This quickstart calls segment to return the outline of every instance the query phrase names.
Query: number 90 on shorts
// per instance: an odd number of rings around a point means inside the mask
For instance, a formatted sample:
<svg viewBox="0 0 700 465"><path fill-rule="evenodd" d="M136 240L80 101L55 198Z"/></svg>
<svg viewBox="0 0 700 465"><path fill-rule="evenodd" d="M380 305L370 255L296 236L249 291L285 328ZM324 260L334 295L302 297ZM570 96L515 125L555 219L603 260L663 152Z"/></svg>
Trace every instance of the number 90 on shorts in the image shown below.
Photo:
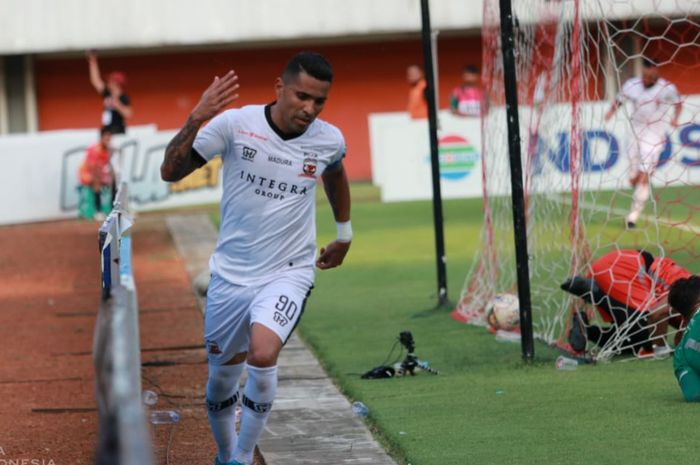
<svg viewBox="0 0 700 465"><path fill-rule="evenodd" d="M314 270L297 269L281 273L268 283L243 286L232 284L215 275L212 277L207 294L207 304L205 316L205 341L207 348L217 348L207 351L211 362L224 362L237 353L248 351L250 336L250 326L254 323L261 324L276 333L282 342L286 342L300 320L308 297L313 286Z"/></svg>
<svg viewBox="0 0 700 465"><path fill-rule="evenodd" d="M278 302L275 306L276 310L273 317L274 322L283 327L287 325L289 322L294 320L297 315L299 308L298 304L287 296L283 294L279 296Z"/></svg>

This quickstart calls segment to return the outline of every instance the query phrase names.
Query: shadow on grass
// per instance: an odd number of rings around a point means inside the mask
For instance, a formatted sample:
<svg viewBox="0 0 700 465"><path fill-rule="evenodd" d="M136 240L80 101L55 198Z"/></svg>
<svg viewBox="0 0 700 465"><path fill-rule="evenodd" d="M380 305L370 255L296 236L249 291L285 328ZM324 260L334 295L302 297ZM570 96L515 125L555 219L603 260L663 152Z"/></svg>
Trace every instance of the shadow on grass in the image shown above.
<svg viewBox="0 0 700 465"><path fill-rule="evenodd" d="M439 303L435 306L424 310L419 311L411 315L410 318L413 319L426 318L438 315L444 315L450 313L455 308L455 304L449 300L443 303Z"/></svg>

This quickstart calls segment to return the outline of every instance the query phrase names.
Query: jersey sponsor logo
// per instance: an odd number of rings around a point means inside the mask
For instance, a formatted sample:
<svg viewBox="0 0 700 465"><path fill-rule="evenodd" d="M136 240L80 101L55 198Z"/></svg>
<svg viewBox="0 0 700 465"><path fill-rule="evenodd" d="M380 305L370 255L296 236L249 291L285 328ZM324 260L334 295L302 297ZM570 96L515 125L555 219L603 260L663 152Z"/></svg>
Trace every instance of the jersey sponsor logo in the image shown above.
<svg viewBox="0 0 700 465"><path fill-rule="evenodd" d="M314 153L308 152L304 152L304 156L302 172L299 176L304 177L312 178L316 178L317 165L317 161L318 155Z"/></svg>
<svg viewBox="0 0 700 465"><path fill-rule="evenodd" d="M251 162L255 161L254 160L254 158L257 152L257 150L251 148L246 146L243 146L242 151L242 159Z"/></svg>
<svg viewBox="0 0 700 465"><path fill-rule="evenodd" d="M285 198L285 195L291 194L300 195L306 195L308 191L307 187L282 181L282 182L275 179L258 175L241 170L240 175L240 179L253 185L256 186L255 193L262 196L272 199L277 199L281 200Z"/></svg>
<svg viewBox="0 0 700 465"><path fill-rule="evenodd" d="M268 157L268 161L274 163L287 166L291 166L292 164L293 163L289 160L275 155L269 155Z"/></svg>
<svg viewBox="0 0 700 465"><path fill-rule="evenodd" d="M246 136L255 139L263 141L267 141L269 139L268 138L262 135L260 135L252 131L242 130L244 129L238 129L237 133L240 135Z"/></svg>

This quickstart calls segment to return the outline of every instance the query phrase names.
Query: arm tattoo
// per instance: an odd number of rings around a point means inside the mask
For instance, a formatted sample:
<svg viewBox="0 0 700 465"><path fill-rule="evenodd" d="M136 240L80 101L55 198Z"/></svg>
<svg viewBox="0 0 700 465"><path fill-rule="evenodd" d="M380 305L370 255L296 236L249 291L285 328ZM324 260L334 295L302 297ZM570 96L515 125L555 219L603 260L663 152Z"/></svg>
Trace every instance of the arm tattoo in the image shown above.
<svg viewBox="0 0 700 465"><path fill-rule="evenodd" d="M194 122L192 118L188 118L181 130L175 136L168 145L165 152L165 157L161 171L169 173L173 177L180 178L190 173L195 165L193 162L191 154L193 142L200 125Z"/></svg>

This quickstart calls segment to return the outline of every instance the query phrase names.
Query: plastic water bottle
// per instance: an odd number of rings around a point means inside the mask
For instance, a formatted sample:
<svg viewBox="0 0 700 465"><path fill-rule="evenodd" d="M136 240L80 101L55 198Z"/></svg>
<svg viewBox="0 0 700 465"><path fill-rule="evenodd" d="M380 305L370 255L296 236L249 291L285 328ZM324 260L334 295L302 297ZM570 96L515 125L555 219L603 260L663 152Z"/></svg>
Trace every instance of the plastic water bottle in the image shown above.
<svg viewBox="0 0 700 465"><path fill-rule="evenodd" d="M495 337L496 341L500 342L513 343L519 343L521 340L521 334L511 331L505 331L500 329L496 331Z"/></svg>
<svg viewBox="0 0 700 465"><path fill-rule="evenodd" d="M359 401L355 401L352 405L352 410L355 416L361 417L365 417L369 414L369 410L365 404Z"/></svg>
<svg viewBox="0 0 700 465"><path fill-rule="evenodd" d="M171 410L155 410L151 411L149 415L150 423L155 425L172 424L177 424L180 420L180 415L177 411Z"/></svg>
<svg viewBox="0 0 700 465"><path fill-rule="evenodd" d="M158 394L153 391L149 390L145 390L142 394L142 400L144 404L145 405L149 407L155 406L158 400Z"/></svg>
<svg viewBox="0 0 700 465"><path fill-rule="evenodd" d="M661 360L665 359L673 352L671 348L664 344L662 345L654 345L653 348L653 358L659 360Z"/></svg>
<svg viewBox="0 0 700 465"><path fill-rule="evenodd" d="M156 405L158 400L158 394L150 390L146 390L142 392L142 399L143 403L147 408L147 412L150 423L155 425L170 424L175 424L179 422L180 418L179 412L172 410L150 410L150 408Z"/></svg>
<svg viewBox="0 0 700 465"><path fill-rule="evenodd" d="M577 369L578 365L578 361L574 359L567 357L563 356L559 356L556 360L555 365L556 369L562 371L573 371Z"/></svg>

